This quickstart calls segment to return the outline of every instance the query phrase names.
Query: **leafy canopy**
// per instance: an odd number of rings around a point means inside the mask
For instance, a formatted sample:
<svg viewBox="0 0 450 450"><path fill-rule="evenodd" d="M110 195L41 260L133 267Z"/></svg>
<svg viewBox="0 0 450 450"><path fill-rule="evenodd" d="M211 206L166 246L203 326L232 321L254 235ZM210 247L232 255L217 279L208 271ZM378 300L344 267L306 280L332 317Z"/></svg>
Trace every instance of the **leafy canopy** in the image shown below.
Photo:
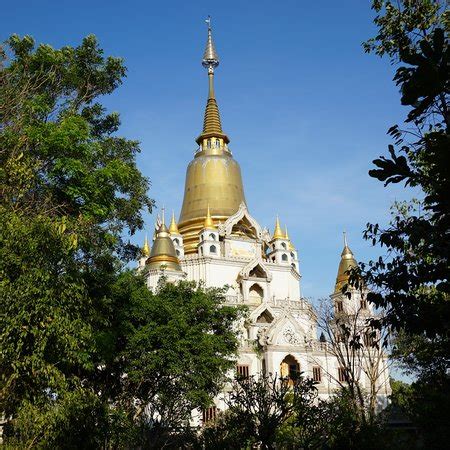
<svg viewBox="0 0 450 450"><path fill-rule="evenodd" d="M115 280L122 264L136 254L136 249L123 242L124 232L132 233L143 226L142 211L153 206L147 194L149 184L136 167L135 158L139 148L138 143L115 135L120 123L118 113L108 113L99 101L99 97L113 92L121 83L126 71L121 58L105 57L94 36L87 36L79 46L55 49L47 45L35 46L32 37L11 36L1 53L0 70L0 298L1 390L0 409L12 419L25 401L36 406L47 403L80 385L82 378L86 381L99 362L94 337L98 329L108 325L103 316L111 282Z"/></svg>

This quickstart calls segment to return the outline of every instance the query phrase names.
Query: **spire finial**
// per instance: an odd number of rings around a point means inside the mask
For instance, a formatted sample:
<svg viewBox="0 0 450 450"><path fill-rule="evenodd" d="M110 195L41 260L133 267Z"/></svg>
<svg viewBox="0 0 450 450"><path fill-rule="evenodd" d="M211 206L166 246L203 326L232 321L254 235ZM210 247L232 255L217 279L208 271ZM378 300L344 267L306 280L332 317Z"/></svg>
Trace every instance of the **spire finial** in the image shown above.
<svg viewBox="0 0 450 450"><path fill-rule="evenodd" d="M150 254L150 249L148 241L148 237L146 233L145 235L144 244L142 250L142 254L144 257L148 257Z"/></svg>
<svg viewBox="0 0 450 450"><path fill-rule="evenodd" d="M164 227L165 225L165 209L164 205L161 209L162 218L161 219L161 227Z"/></svg>
<svg viewBox="0 0 450 450"><path fill-rule="evenodd" d="M206 22L208 25L208 35L207 42L205 50L203 57L202 62L203 67L207 68L209 73L213 73L215 68L219 65L219 59L212 39L211 16L207 17Z"/></svg>
<svg viewBox="0 0 450 450"><path fill-rule="evenodd" d="M347 234L345 230L343 231L344 247L348 247L347 236Z"/></svg>
<svg viewBox="0 0 450 450"><path fill-rule="evenodd" d="M180 234L178 228L175 218L174 212L172 209L172 215L171 222L169 228L169 233L172 234Z"/></svg>
<svg viewBox="0 0 450 450"><path fill-rule="evenodd" d="M278 215L277 214L276 219L275 227L273 235L273 239L285 239L285 237L281 229L281 228Z"/></svg>
<svg viewBox="0 0 450 450"><path fill-rule="evenodd" d="M224 133L223 134L218 106L215 98L214 85L214 70L219 64L219 58L216 52L212 36L211 22L211 18L209 15L205 22L208 24L208 34L206 46L202 61L202 65L208 70L208 83L209 87L208 92L208 98L204 117L203 130L200 136L195 141L201 146L204 139L213 138L221 138L225 144L229 144L229 138Z"/></svg>

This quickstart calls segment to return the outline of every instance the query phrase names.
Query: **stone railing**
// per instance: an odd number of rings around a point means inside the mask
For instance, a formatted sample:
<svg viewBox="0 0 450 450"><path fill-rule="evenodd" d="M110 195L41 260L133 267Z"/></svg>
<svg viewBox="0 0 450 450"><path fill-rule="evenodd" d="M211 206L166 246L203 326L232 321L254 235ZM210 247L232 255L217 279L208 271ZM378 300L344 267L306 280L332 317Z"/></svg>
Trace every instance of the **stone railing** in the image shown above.
<svg viewBox="0 0 450 450"><path fill-rule="evenodd" d="M228 304L241 304L243 303L242 298L239 297L241 296L233 295L225 295L225 303Z"/></svg>
<svg viewBox="0 0 450 450"><path fill-rule="evenodd" d="M303 299L294 300L288 299L269 299L268 304L273 306L276 307L281 307L288 308L296 310L310 309L311 307L310 303L307 301Z"/></svg>
<svg viewBox="0 0 450 450"><path fill-rule="evenodd" d="M296 300L288 299L279 299L273 298L267 301L268 306L283 308L289 308L295 310L311 310L311 304L307 300L303 299ZM225 304L243 304L244 301L241 295L225 295ZM249 300L247 304L252 304Z"/></svg>
<svg viewBox="0 0 450 450"><path fill-rule="evenodd" d="M326 342L316 341L309 341L306 343L306 347L314 351L331 351L331 346L330 344Z"/></svg>

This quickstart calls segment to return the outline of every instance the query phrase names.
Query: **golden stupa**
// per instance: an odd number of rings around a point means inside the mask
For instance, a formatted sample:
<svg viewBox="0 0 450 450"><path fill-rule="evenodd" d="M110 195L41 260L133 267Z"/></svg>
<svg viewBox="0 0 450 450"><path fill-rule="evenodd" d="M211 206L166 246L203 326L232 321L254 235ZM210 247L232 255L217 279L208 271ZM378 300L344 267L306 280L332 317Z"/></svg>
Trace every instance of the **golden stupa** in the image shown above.
<svg viewBox="0 0 450 450"><path fill-rule="evenodd" d="M197 252L198 234L203 227L209 209L212 220L216 225L220 221L224 221L236 212L241 204L245 199L240 168L228 148L229 138L222 130L219 111L214 92L214 70L220 63L213 43L210 23L208 29L208 38L202 64L208 70L209 92L204 118L203 131L196 140L199 146L194 158L188 166L187 170L183 203L178 225L179 230L183 237L186 255Z"/></svg>
<svg viewBox="0 0 450 450"><path fill-rule="evenodd" d="M338 270L335 287L335 293L339 293L342 292L342 288L348 283L349 279L349 275L348 271L352 268L358 267L357 262L351 250L348 245L346 237L346 233L344 231L344 248L341 254L341 259Z"/></svg>
<svg viewBox="0 0 450 450"><path fill-rule="evenodd" d="M173 271L181 271L181 267L176 253L172 239L170 237L169 229L166 227L164 217L164 212L163 212L161 224L156 232L155 239L149 257L146 262L146 266L150 269L166 270Z"/></svg>

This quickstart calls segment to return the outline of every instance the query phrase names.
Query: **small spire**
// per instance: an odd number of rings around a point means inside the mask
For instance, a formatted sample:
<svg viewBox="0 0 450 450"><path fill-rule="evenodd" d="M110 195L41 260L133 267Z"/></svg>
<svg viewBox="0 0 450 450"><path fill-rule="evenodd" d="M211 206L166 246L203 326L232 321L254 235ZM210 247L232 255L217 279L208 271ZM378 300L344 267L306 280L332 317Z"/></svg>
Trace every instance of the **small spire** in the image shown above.
<svg viewBox="0 0 450 450"><path fill-rule="evenodd" d="M161 223L161 227L164 227L165 225L165 207L163 206L161 210L162 214Z"/></svg>
<svg viewBox="0 0 450 450"><path fill-rule="evenodd" d="M209 203L208 205L207 210L207 215L205 219L204 225L204 229L216 229L210 213Z"/></svg>
<svg viewBox="0 0 450 450"><path fill-rule="evenodd" d="M274 231L272 240L279 239L285 239L285 236L282 231L281 228L278 215L277 214L275 227Z"/></svg>
<svg viewBox="0 0 450 450"><path fill-rule="evenodd" d="M347 256L347 258L353 258L353 254L351 250L348 245L347 236L347 235L346 231L343 231L344 246L343 250L341 254L342 257Z"/></svg>
<svg viewBox="0 0 450 450"><path fill-rule="evenodd" d="M180 234L178 228L175 218L174 212L172 209L172 215L171 222L169 228L169 233L172 234Z"/></svg>
<svg viewBox="0 0 450 450"><path fill-rule="evenodd" d="M289 249L291 250L295 250L295 249L290 239L288 232L287 226L285 226L285 238L288 242Z"/></svg>
<svg viewBox="0 0 450 450"><path fill-rule="evenodd" d="M150 254L150 246L149 246L147 234L145 235L144 244L142 250L142 254L144 257L148 257Z"/></svg>

